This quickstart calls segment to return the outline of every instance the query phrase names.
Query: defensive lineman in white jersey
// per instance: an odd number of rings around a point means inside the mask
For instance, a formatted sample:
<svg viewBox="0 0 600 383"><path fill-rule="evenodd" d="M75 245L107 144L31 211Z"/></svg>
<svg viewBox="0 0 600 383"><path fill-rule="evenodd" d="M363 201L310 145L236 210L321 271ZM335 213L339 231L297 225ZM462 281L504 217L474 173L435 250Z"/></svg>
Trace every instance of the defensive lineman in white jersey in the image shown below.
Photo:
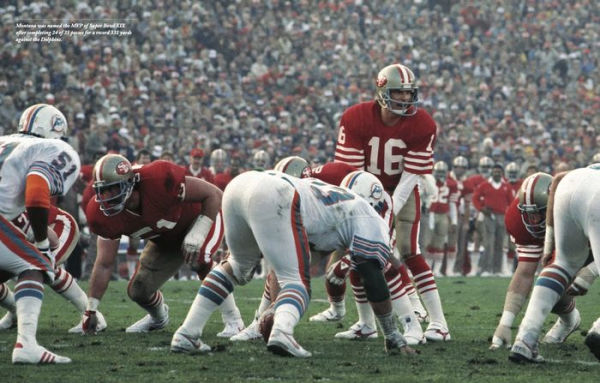
<svg viewBox="0 0 600 383"><path fill-rule="evenodd" d="M313 179L297 179L275 171L264 172L250 171L237 176L227 187L224 193L222 206L226 236L231 254L227 260L212 270L205 279L183 324L174 335L170 350L178 352L205 351L210 349L200 339L204 327L211 314L233 290L234 286L249 282L262 254L271 264L281 288L275 304L274 324L267 344L268 349L277 354L308 358L312 355L293 339L294 328L304 313L310 300L310 249L325 251L349 249L352 259L352 264L363 277L366 291L383 331L387 351L413 352L397 329L392 313L389 292L381 269L390 255L388 225L366 201L351 191Z"/></svg>
<svg viewBox="0 0 600 383"><path fill-rule="evenodd" d="M80 170L80 161L77 153L65 142L59 139L67 134L67 123L63 114L52 105L38 104L30 107L23 112L19 124L19 134L0 137L0 278L0 282L11 276L18 276L14 296L16 305L18 333L12 356L13 363L69 363L71 359L54 354L38 344L36 338L37 324L43 296L43 282L52 282L54 278L54 256L49 248L49 241L47 237L48 211L51 196L66 194L78 177ZM35 244L30 243L22 232L9 222L16 217L27 209L35 239Z"/></svg>

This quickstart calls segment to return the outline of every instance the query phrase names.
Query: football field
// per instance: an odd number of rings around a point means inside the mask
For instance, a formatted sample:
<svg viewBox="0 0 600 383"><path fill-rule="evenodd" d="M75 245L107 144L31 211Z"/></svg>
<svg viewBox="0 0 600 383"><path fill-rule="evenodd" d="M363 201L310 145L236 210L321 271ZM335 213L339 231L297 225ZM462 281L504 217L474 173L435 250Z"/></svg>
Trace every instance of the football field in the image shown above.
<svg viewBox="0 0 600 383"><path fill-rule="evenodd" d="M600 314L599 296L600 288L594 286L586 296L576 299L582 315L582 326L563 345L540 345L540 352L548 361L541 365L516 365L507 360L508 350L488 352L489 341L501 314L508 278L438 278L438 284L453 341L445 343L431 343L417 347L422 352L415 356L388 356L384 353L382 337L366 341L346 341L334 339L334 334L350 326L356 319L356 311L349 290L347 296L347 314L342 322L318 324L308 322L308 317L327 307L323 278L317 278L312 281L313 298L306 314L296 328L296 339L313 354L312 358L303 360L279 357L268 352L262 340L243 343L233 343L215 336L223 327L219 312L214 314L204 332L203 340L213 348L213 352L202 355L170 354L169 347L172 334L183 320L199 286L197 281L169 281L162 291L169 306L171 322L165 330L147 334L125 334L124 329L145 314L126 296L126 281L112 282L100 306L110 327L104 332L95 336L71 335L66 331L80 319L71 305L47 287L38 332L39 343L74 360L71 365L27 366L11 365L11 350L16 337L16 329L0 332L0 360L3 382L185 382L354 382L546 382L559 381L586 382L599 381L600 365L583 343L585 331ZM235 289L236 300L246 323L250 322L262 293L262 279ZM554 323L556 316L551 314L544 327L545 332Z"/></svg>

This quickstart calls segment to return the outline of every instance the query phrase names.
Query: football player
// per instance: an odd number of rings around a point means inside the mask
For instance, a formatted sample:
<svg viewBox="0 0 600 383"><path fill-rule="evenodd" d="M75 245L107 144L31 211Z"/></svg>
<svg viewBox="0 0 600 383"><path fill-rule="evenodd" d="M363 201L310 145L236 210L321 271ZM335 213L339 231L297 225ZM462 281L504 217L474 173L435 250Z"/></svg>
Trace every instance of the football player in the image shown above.
<svg viewBox="0 0 600 383"><path fill-rule="evenodd" d="M125 330L129 333L147 332L164 328L169 322L168 308L159 289L166 281L176 273L184 262L200 273L206 275L212 264L211 256L221 243L223 234L222 221L219 212L222 193L217 187L199 178L185 175L185 170L180 166L164 161L156 161L142 167L134 169L126 158L119 155L110 154L103 157L96 163L93 173L96 198L89 201L85 211L90 230L98 235L98 253L89 283L88 306L83 318L83 328L85 332L93 332L98 305L107 288L117 253L121 235L144 239L145 243L136 272L130 281L127 290L129 297L144 309L148 314ZM244 326L232 296L223 309L226 324L231 323L239 332Z"/></svg>
<svg viewBox="0 0 600 383"><path fill-rule="evenodd" d="M392 195L395 215L396 246L403 260L415 278L415 283L431 319L429 326L425 334L428 340L438 341L451 340L433 273L421 253L418 244L418 238L420 214L420 199L418 187L420 175L431 173L433 165L433 149L436 138L436 123L425 109L417 107L419 100L415 76L409 68L400 64L394 64L381 69L375 82L376 90L375 100L361 103L350 107L341 115L334 161L347 163L359 169L368 171L380 179L386 191Z"/></svg>
<svg viewBox="0 0 600 383"><path fill-rule="evenodd" d="M473 251L470 252L470 264L471 268L468 276L474 276L479 274L479 262L481 254L480 250L484 232L483 216L470 202L469 207L469 230L467 234L467 243L470 239L473 244ZM463 183L464 190L463 193L465 198L472 202L473 193L479 184L485 181L491 177L492 169L494 162L490 157L484 156L479 159L478 166L478 173L472 175L465 179Z"/></svg>
<svg viewBox="0 0 600 383"><path fill-rule="evenodd" d="M69 213L51 204L48 214L49 229L48 234L51 249L55 255L55 278L50 287L68 301L73 304L80 314L84 314L87 304L87 296L69 272L63 266L79 240L79 229L76 221ZM8 310L6 314L0 321L0 330L11 328L16 325L16 309L14 299L14 295L9 289L7 284L0 284L0 305ZM12 221L26 236L31 243L34 239L33 234L27 212L24 212ZM106 323L101 313L98 313L98 323L96 331L103 331L106 327ZM70 333L82 333L81 322L78 325L70 329Z"/></svg>
<svg viewBox="0 0 600 383"><path fill-rule="evenodd" d="M434 164L433 173L436 184L436 191L429 209L429 227L432 232L429 242L426 246L426 250L435 275L441 275L444 255L446 252L446 266L445 275L450 276L454 276L454 265L456 261L456 246L448 244L448 238L451 226L456 232L457 218L457 211L458 189L455 181L448 176L448 166L444 161L439 161Z"/></svg>
<svg viewBox="0 0 600 383"><path fill-rule="evenodd" d="M513 275L507 291L502 316L492 338L491 351L504 347L510 347L512 338L511 329L515 318L520 312L532 288L535 273L542 255L544 239L546 234L545 222L549 188L552 182L552 176L545 173L535 173L525 179L517 196L506 211L505 218L506 229L515 245L518 258L517 267ZM581 320L579 312L575 307L573 299L567 295L551 310L560 316L560 320L546 335L544 339L545 343L563 343L567 337L579 327Z"/></svg>
<svg viewBox="0 0 600 383"><path fill-rule="evenodd" d="M12 363L42 364L53 363L70 363L72 359L52 353L37 343L36 336L38 320L43 297L44 282L52 284L55 279L55 255L51 249L48 237L48 211L51 197L66 194L76 181L80 171L80 158L72 147L60 138L66 136L68 127L66 118L56 107L45 104L36 104L28 108L22 113L18 127L18 134L0 137L0 283L13 276L17 277L14 295L16 309L18 333L12 354ZM22 231L10 222L25 211L27 212L33 235L34 243L30 242Z"/></svg>
<svg viewBox="0 0 600 383"><path fill-rule="evenodd" d="M270 167L270 156L267 152L263 150L260 150L253 154L252 164L255 169L269 169Z"/></svg>
<svg viewBox="0 0 600 383"><path fill-rule="evenodd" d="M510 360L516 362L543 362L543 358L538 351L538 339L546 316L563 294L577 271L583 266L591 250L596 266L600 265L600 232L595 219L600 213L600 202L597 191L600 187L600 165L594 164L587 167L555 175L549 190L546 217L546 224L542 262L544 266L536 281L525 315L520 326L509 356ZM586 335L585 343L600 361L600 319L597 319ZM552 252L556 255L552 261Z"/></svg>
<svg viewBox="0 0 600 383"><path fill-rule="evenodd" d="M469 222L469 213L471 202L471 198L473 190L469 189L463 184L467 177L466 173L469 166L468 160L463 156L458 156L453 159L452 169L449 175L456 183L458 192L457 209L457 225L455 231L450 230L448 242L451 247L453 244L457 251L456 262L454 272L462 274L465 269L466 236Z"/></svg>
<svg viewBox="0 0 600 383"><path fill-rule="evenodd" d="M274 321L266 347L275 354L306 358L312 355L295 341L293 335L294 328L307 308L310 298L310 282L309 265L311 248L320 251L331 251L337 249L350 249L352 267L362 276L366 294L384 334L386 352L414 353L396 326L390 301L390 294L381 269L390 256L388 225L367 202L351 191L313 179L299 179L274 171L263 172L250 171L235 177L223 194L223 214L230 257L213 269L205 279L185 320L173 336L170 349L175 352L207 351L211 348L201 341L203 329L211 314L232 292L235 285L242 285L250 281L262 255L270 262L281 288L274 305Z"/></svg>

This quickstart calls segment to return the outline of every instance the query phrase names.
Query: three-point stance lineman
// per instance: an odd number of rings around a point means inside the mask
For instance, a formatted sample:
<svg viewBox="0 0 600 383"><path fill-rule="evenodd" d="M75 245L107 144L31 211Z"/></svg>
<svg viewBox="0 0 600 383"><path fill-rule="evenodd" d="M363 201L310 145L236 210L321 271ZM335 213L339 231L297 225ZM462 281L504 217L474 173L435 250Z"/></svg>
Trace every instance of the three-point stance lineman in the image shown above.
<svg viewBox="0 0 600 383"><path fill-rule="evenodd" d="M185 320L172 339L171 350L177 352L208 351L209 347L200 340L204 326L212 313L232 292L235 285L242 285L250 281L262 254L270 263L277 277L281 290L274 305L275 309L274 322L267 346L275 354L309 358L312 354L300 346L293 337L294 328L306 310L310 299L310 276L309 272L310 250L332 251L338 249L349 249L352 259L352 265L361 275L366 293L384 333L386 351L414 353L398 330L393 317L389 291L381 268L390 257L388 226L367 201L348 190L313 179L297 179L275 171L264 172L250 171L235 178L224 191L222 208L226 235L231 254L228 259L213 269L205 279Z"/></svg>

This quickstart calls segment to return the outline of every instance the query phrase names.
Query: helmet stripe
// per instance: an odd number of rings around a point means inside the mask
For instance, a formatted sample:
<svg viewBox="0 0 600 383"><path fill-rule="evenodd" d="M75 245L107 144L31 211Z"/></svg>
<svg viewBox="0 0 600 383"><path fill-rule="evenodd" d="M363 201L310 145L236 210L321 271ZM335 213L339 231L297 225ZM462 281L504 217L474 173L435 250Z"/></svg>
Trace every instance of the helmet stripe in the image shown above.
<svg viewBox="0 0 600 383"><path fill-rule="evenodd" d="M22 132L27 133L31 133L32 126L36 116L46 105L42 104L37 104L32 107L27 117L27 121L25 125L23 125L27 128Z"/></svg>
<svg viewBox="0 0 600 383"><path fill-rule="evenodd" d="M97 164L96 165L94 169L95 171L94 178L93 176L94 181L101 180L102 168L103 170L104 162L110 157L108 156L103 156L105 157L101 158L99 163Z"/></svg>
<svg viewBox="0 0 600 383"><path fill-rule="evenodd" d="M351 189L358 178L361 174L360 172L356 172L351 178L348 183L347 187Z"/></svg>
<svg viewBox="0 0 600 383"><path fill-rule="evenodd" d="M528 205L535 205L534 196L535 185L536 185L539 178L540 177L535 177L533 178L528 186L526 196L526 201Z"/></svg>
<svg viewBox="0 0 600 383"><path fill-rule="evenodd" d="M396 67L400 76L402 83L406 83L408 77L404 70L403 66L399 64Z"/></svg>

